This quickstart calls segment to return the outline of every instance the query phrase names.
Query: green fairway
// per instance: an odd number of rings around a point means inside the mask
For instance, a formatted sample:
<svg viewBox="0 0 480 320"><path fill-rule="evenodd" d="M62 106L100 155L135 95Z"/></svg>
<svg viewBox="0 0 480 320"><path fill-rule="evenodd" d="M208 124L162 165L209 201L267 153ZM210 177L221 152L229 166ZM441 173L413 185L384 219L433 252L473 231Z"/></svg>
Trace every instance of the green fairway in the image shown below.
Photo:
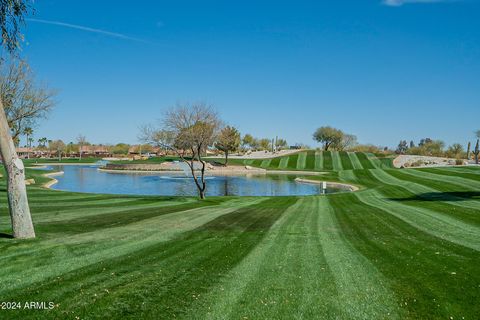
<svg viewBox="0 0 480 320"><path fill-rule="evenodd" d="M391 158L365 153L304 151L289 156L263 160L231 160L234 164L250 165L271 170L324 171L328 174L309 178L356 184L363 187L359 192L305 197L211 197L204 201L194 198L103 195L71 193L43 189L39 185L48 180L35 170L28 170L27 178L34 178L38 184L29 187L29 199L38 238L24 241L11 239L4 176L0 181L0 249L1 253L0 292L2 302L52 301L56 306L50 310L0 310L0 319L370 319L476 319L480 313L480 175L480 168L392 169Z"/></svg>
<svg viewBox="0 0 480 320"><path fill-rule="evenodd" d="M231 165L248 165L271 170L318 171L337 171L357 169L392 168L392 157L376 155L369 153L357 153L341 151L342 152L332 151L316 151L310 150L265 160L259 159L229 159ZM219 162L222 161L218 159L209 159Z"/></svg>

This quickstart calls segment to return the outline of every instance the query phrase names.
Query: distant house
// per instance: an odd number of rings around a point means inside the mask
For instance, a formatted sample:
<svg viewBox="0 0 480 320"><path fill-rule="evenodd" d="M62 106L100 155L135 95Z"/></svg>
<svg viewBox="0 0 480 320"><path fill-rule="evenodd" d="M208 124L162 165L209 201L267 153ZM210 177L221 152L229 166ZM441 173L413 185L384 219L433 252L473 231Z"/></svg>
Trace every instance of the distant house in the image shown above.
<svg viewBox="0 0 480 320"><path fill-rule="evenodd" d="M147 154L159 156L161 156L165 155L164 151L161 148L148 145L147 146L143 145L144 146L137 145L133 145L129 148L128 153L130 155L139 155L140 153L144 155Z"/></svg>
<svg viewBox="0 0 480 320"><path fill-rule="evenodd" d="M130 146L128 150L128 154L135 155L135 154L139 154L141 149L139 145L133 145L131 146Z"/></svg>
<svg viewBox="0 0 480 320"><path fill-rule="evenodd" d="M107 147L99 145L85 145L87 146L82 146L80 149L83 157L84 156L93 156L97 157L102 156L106 156L110 155L110 153Z"/></svg>
<svg viewBox="0 0 480 320"><path fill-rule="evenodd" d="M28 158L34 157L34 154L35 152L33 148L25 147L17 147L16 150L18 157L23 159Z"/></svg>

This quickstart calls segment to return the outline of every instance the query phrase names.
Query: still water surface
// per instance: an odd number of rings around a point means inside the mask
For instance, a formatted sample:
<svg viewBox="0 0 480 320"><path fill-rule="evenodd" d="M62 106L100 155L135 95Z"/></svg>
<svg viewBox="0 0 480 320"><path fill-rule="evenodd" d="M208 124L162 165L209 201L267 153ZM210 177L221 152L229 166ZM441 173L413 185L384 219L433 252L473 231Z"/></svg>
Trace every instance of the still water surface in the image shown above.
<svg viewBox="0 0 480 320"><path fill-rule="evenodd" d="M65 166L49 166L49 170L64 171L63 175L56 176L58 183L52 186L52 189L77 192L115 194L183 196L197 196L197 191L192 178L186 176L182 173L174 174L144 173L114 173L98 171L98 166L92 165L75 165ZM217 176L207 177L207 196L277 196L300 195L313 195L322 193L319 185L294 182L295 175L270 175L232 176ZM337 189L328 189L327 193L341 191Z"/></svg>

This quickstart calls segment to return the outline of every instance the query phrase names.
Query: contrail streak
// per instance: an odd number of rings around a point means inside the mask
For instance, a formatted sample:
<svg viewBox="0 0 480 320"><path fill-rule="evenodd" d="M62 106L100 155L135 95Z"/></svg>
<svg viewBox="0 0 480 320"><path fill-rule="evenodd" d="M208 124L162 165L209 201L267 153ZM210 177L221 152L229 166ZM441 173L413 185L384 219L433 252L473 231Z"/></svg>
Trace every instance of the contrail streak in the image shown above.
<svg viewBox="0 0 480 320"><path fill-rule="evenodd" d="M32 18L28 18L25 20L32 22L58 26L70 28L89 32L94 33L100 34L108 36L125 40L140 42L145 43L151 43L145 40L129 36L119 33L112 32L104 30L92 28L84 26L67 23L62 22L58 21L54 21Z"/></svg>

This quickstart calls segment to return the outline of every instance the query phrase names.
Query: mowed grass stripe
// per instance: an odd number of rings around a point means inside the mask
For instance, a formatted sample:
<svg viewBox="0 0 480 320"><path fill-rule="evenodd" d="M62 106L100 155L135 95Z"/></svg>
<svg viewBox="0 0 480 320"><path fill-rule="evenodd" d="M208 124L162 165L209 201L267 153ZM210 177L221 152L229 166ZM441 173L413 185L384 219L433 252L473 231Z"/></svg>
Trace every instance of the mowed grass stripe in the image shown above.
<svg viewBox="0 0 480 320"><path fill-rule="evenodd" d="M236 317L254 319L313 319L321 315L323 319L367 319L389 317L393 319L398 318L396 302L381 276L370 263L349 244L339 232L332 208L328 205L327 198L310 197L301 199L285 213L283 217L275 224L260 245L247 256L238 267L232 271L232 276L227 278L226 282L220 283L209 299L217 302L213 307L203 311L201 318L218 319L232 318Z"/></svg>
<svg viewBox="0 0 480 320"><path fill-rule="evenodd" d="M98 208L90 207L91 210L87 210L77 207L75 207L70 210L66 209L63 204L61 207L57 207L52 204L49 208L42 208L42 211L37 210L35 206L31 206L32 215L34 216L33 220L35 224L43 222L64 221L80 218L85 218L91 216L95 216L103 214L136 210L147 209L153 209L161 207L168 207L190 203L194 203L198 200L194 198L178 198L175 200L168 201L170 200L159 199L155 202L141 202L141 201L129 203L122 206L99 206Z"/></svg>
<svg viewBox="0 0 480 320"><path fill-rule="evenodd" d="M447 193L439 193L438 190L414 183L396 178L390 175L384 170L377 169L370 172L383 184L393 186L389 189L383 188L379 190L391 200L397 201L403 204L420 207L425 207L438 212L455 217L463 221L475 224L480 227L480 203L477 201L472 201Z"/></svg>
<svg viewBox="0 0 480 320"><path fill-rule="evenodd" d="M289 157L287 156L283 156L285 157L281 157L278 168L281 169L287 169L289 160Z"/></svg>
<svg viewBox="0 0 480 320"><path fill-rule="evenodd" d="M352 319L374 319L385 318L400 319L398 307L393 294L388 288L388 284L372 263L358 252L345 238L341 231L336 219L335 212L335 208L330 202L328 197L321 197L314 200L318 202L319 206L318 215L319 222L318 224L322 247L324 255L335 279L338 294L337 298L342 302L341 308L347 318Z"/></svg>
<svg viewBox="0 0 480 320"><path fill-rule="evenodd" d="M332 163L334 172L335 171L339 171L343 170L342 163L340 156L338 151L331 151Z"/></svg>
<svg viewBox="0 0 480 320"><path fill-rule="evenodd" d="M298 154L297 165L296 164L296 169L300 170L304 170L306 166L307 156L307 152L302 152Z"/></svg>
<svg viewBox="0 0 480 320"><path fill-rule="evenodd" d="M451 176L459 177L476 181L480 181L480 174L473 173L467 172L460 170L452 170L452 168L427 168L423 169L422 167L421 171L440 175Z"/></svg>
<svg viewBox="0 0 480 320"><path fill-rule="evenodd" d="M252 163L252 166L258 167L262 167L261 166L264 160L262 159L254 159Z"/></svg>
<svg viewBox="0 0 480 320"><path fill-rule="evenodd" d="M208 207L176 212L143 220L138 222L115 228L104 229L100 232L92 232L63 236L60 243L57 238L47 238L35 242L35 247L23 246L21 242L11 243L2 243L1 247L2 251L0 274L3 284L0 288L0 293L5 294L6 291L14 290L44 280L49 277L56 277L104 260L125 255L155 244L170 240L184 232L192 230L222 215L231 213L241 208L257 204L265 200L264 198L245 198L240 201L236 199L224 203L214 208ZM19 279L15 272L21 272L23 276Z"/></svg>
<svg viewBox="0 0 480 320"><path fill-rule="evenodd" d="M364 169L375 169L375 167L371 161L368 158L366 154L361 152L357 152L356 155L361 164Z"/></svg>
<svg viewBox="0 0 480 320"><path fill-rule="evenodd" d="M474 175L475 176L479 176L480 174L480 172L476 166L460 166L462 167L458 167L444 168L444 170L447 170L452 172L456 172L464 174ZM440 169L439 167L438 169Z"/></svg>
<svg viewBox="0 0 480 320"><path fill-rule="evenodd" d="M316 171L320 171L323 170L324 166L323 165L323 152L321 151L316 151L315 154L315 169Z"/></svg>
<svg viewBox="0 0 480 320"><path fill-rule="evenodd" d="M480 211L480 202L474 199L476 193L467 191L456 191L442 183L432 180L421 179L411 175L405 174L405 170L400 171L396 170L372 170L372 172L382 183L394 186L401 186L409 190L411 193L410 199L405 199L405 201L411 200L411 201L415 200L427 202L422 205L431 205L440 202L444 202L448 204L465 208L474 208Z"/></svg>
<svg viewBox="0 0 480 320"><path fill-rule="evenodd" d="M262 168L266 168L270 167L271 161L271 159L266 159L262 161L260 167Z"/></svg>
<svg viewBox="0 0 480 320"><path fill-rule="evenodd" d="M333 204L342 235L377 268L388 281L389 287L394 292L398 305L402 312L401 319L416 319L475 318L480 311L480 307L474 303L480 292L478 285L480 277L476 269L480 260L480 256L477 251L444 240L422 231L377 207L367 205L359 201L357 197L360 193L339 194L328 198Z"/></svg>
<svg viewBox="0 0 480 320"><path fill-rule="evenodd" d="M353 168L354 169L356 170L363 169L363 167L355 152L347 152L348 155L352 164Z"/></svg>
<svg viewBox="0 0 480 320"><path fill-rule="evenodd" d="M270 169L278 169L280 164L281 157L277 157L272 159L271 160L269 164Z"/></svg>
<svg viewBox="0 0 480 320"><path fill-rule="evenodd" d="M369 159L375 168L384 168L384 164L382 162L375 154L371 153L366 153L367 158Z"/></svg>
<svg viewBox="0 0 480 320"><path fill-rule="evenodd" d="M323 169L326 170L333 170L333 163L332 156L330 151L325 151L322 153L323 157Z"/></svg>
<svg viewBox="0 0 480 320"><path fill-rule="evenodd" d="M350 170L354 169L354 167L349 156L347 152L343 151L340 151L339 154L340 157L343 170Z"/></svg>
<svg viewBox="0 0 480 320"><path fill-rule="evenodd" d="M292 170L296 170L297 168L299 154L297 152L296 154L290 155L288 157L288 163L287 168Z"/></svg>
<svg viewBox="0 0 480 320"><path fill-rule="evenodd" d="M439 174L435 174L430 172L425 172L421 170L415 169L405 169L401 171L414 176L439 181L460 187L470 190L475 191L480 190L480 182L478 181L470 180L465 178L454 176L448 176Z"/></svg>
<svg viewBox="0 0 480 320"><path fill-rule="evenodd" d="M258 205L247 207L219 217L198 228L184 234L173 240L149 247L127 255L112 259L107 259L97 264L63 275L60 281L48 281L28 287L22 293L9 297L13 301L27 297L38 300L41 296L50 301L58 301L61 293L64 307L50 310L49 316L58 317L65 312L73 312L83 318L154 318L161 314L167 318L180 317L195 317L190 312L195 305L203 303L203 296L235 267L263 238L269 229L290 205L295 204L296 198L286 198L268 199ZM36 315L20 312L16 316L25 319ZM55 290L62 283L62 293ZM79 287L83 289L83 296L78 294ZM141 303L135 298L142 295ZM115 271L113 276L110 271Z"/></svg>
<svg viewBox="0 0 480 320"><path fill-rule="evenodd" d="M480 252L480 228L464 222L451 216L427 209L423 208L404 205L397 201L388 200L376 190L370 190L355 194L359 200L367 205L379 208L400 219L420 230L442 239L470 248Z"/></svg>
<svg viewBox="0 0 480 320"><path fill-rule="evenodd" d="M36 224L36 228L39 233L49 234L54 233L83 233L106 228L117 227L161 215L172 213L178 211L184 211L200 207L217 205L222 202L221 198L211 198L206 200L171 206L165 206L149 208L143 207L144 208L108 213L103 213L98 215L85 217L79 217L65 221L66 220L46 222L41 222Z"/></svg>
<svg viewBox="0 0 480 320"><path fill-rule="evenodd" d="M305 165L304 170L313 171L315 171L316 170L315 165L315 159L316 161L315 155L315 151L314 151L311 150L307 152L306 160L306 164Z"/></svg>
<svg viewBox="0 0 480 320"><path fill-rule="evenodd" d="M313 318L320 314L324 319L333 318L338 314L335 284L320 247L316 228L318 212L314 211L311 205L306 205L305 200L301 198L295 205L291 206L273 226L259 245L221 282L209 293L206 299L211 302L197 312L199 319L221 319L244 318L254 319Z"/></svg>
<svg viewBox="0 0 480 320"><path fill-rule="evenodd" d="M178 199L165 197L165 198L151 196L151 198L146 197L146 198L129 199L128 201L99 201L79 203L75 203L75 201L56 201L49 204L43 204L37 205L36 203L32 203L32 210L36 213L46 215L58 214L60 212L69 212L75 210L99 209L106 208L123 208L137 206L146 206L151 205L156 206L160 206L164 203L166 205L170 204L192 202L193 199L182 201L182 199Z"/></svg>

